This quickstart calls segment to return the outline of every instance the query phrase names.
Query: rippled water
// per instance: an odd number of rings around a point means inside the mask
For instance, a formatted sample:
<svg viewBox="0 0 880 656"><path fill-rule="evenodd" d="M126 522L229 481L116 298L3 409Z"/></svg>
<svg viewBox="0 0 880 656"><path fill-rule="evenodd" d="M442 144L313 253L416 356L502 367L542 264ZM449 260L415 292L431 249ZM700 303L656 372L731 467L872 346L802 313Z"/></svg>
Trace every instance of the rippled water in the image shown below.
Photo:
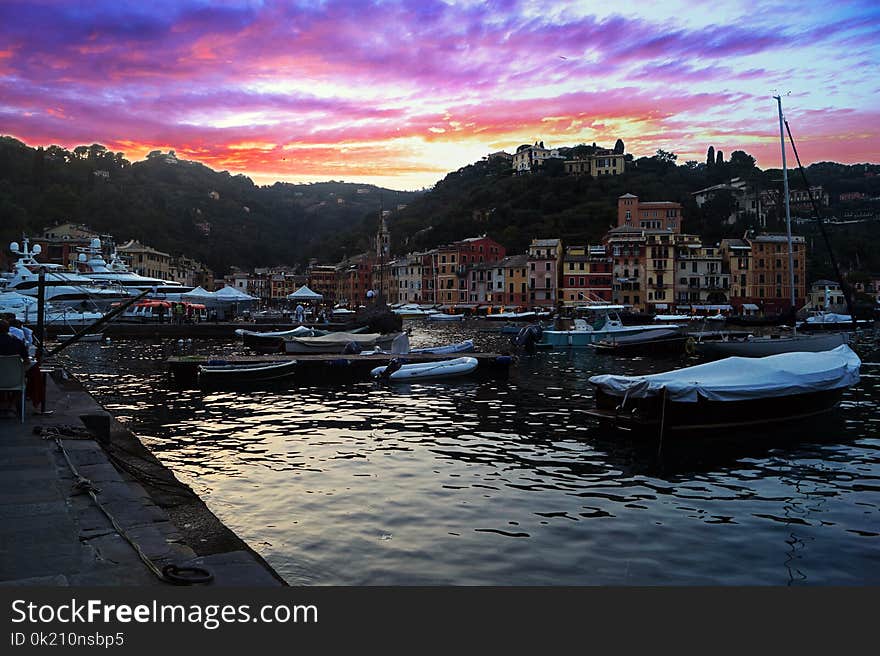
<svg viewBox="0 0 880 656"><path fill-rule="evenodd" d="M71 348L67 364L110 411L129 424L164 463L201 493L209 507L293 584L628 585L681 584L880 584L880 462L878 365L864 364L862 384L846 393L841 409L826 418L784 430L666 444L658 456L656 445L601 433L584 412L593 403L587 376L604 372L647 372L687 365L686 359L655 361L575 352L544 352L521 359L508 380L440 382L382 387L372 383L227 392L175 389L164 370L163 358L179 352L227 354L241 351L236 343L198 342L192 345L131 340L105 344L82 344ZM504 344L505 338L474 326L433 326L413 321L413 346L472 338L486 351Z"/></svg>

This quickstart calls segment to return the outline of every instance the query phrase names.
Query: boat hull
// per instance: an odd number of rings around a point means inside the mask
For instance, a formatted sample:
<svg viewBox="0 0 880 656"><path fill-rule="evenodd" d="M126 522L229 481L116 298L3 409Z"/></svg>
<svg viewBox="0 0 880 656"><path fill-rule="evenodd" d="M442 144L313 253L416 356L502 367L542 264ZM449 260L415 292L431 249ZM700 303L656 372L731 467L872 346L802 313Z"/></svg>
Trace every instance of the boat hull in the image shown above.
<svg viewBox="0 0 880 656"><path fill-rule="evenodd" d="M800 352L818 352L831 350L841 345L849 342L850 335L846 333L829 333L818 335L799 335L772 337L759 337L730 340L712 340L700 342L696 342L694 346L697 353L710 358L718 358L735 356L748 357L764 357L783 353Z"/></svg>
<svg viewBox="0 0 880 656"><path fill-rule="evenodd" d="M542 334L542 340L536 345L540 348L589 348L592 344L602 341L611 341L617 338L629 337L643 334L647 335L654 331L668 331L671 327L667 325L660 325L656 326L625 326L611 330L570 330L564 331L544 330Z"/></svg>
<svg viewBox="0 0 880 656"><path fill-rule="evenodd" d="M452 360L404 365L399 369L391 374L388 379L392 382L407 382L412 380L445 378L463 376L474 372L478 365L477 358L463 357ZM372 378L380 378L387 367L376 367L371 372Z"/></svg>
<svg viewBox="0 0 880 656"><path fill-rule="evenodd" d="M254 364L226 364L204 365L199 367L199 381L203 383L246 383L276 381L291 377L295 372L297 364L296 359L279 362Z"/></svg>
<svg viewBox="0 0 880 656"><path fill-rule="evenodd" d="M838 404L845 388L800 394L741 401L711 401L701 396L696 403L684 402L667 402L664 415L663 398L655 396L643 399L629 399L623 412L618 410L622 398L604 393L601 389L596 389L596 407L586 413L618 429L657 436L663 422L663 431L675 434L694 434L779 424L808 418L828 412Z"/></svg>

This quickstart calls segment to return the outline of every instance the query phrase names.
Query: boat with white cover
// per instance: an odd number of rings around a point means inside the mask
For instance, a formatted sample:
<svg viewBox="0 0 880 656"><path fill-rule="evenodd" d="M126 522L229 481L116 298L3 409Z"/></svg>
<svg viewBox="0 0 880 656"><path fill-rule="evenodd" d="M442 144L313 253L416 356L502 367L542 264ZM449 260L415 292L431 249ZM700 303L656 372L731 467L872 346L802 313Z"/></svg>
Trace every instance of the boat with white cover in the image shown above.
<svg viewBox="0 0 880 656"><path fill-rule="evenodd" d="M462 357L457 359L403 365L391 372L387 379L393 382L403 382L421 379L431 379L453 377L467 375L475 371L478 365L477 359L472 357ZM374 378L382 378L386 370L386 365L372 370L370 375Z"/></svg>
<svg viewBox="0 0 880 656"><path fill-rule="evenodd" d="M406 337L405 333L380 334L376 333L352 333L336 332L321 336L311 337L292 337L283 339L283 351L287 353L303 354L312 353L334 353L343 354L347 347L351 344L362 350L372 349L391 350L396 353L405 353L409 351L408 339L398 341L398 349L393 348L395 341L401 336ZM399 350L404 348L402 341L406 341L405 350Z"/></svg>
<svg viewBox="0 0 880 656"><path fill-rule="evenodd" d="M456 315L454 314L448 314L437 312L432 314L428 314L425 318L429 321L445 321L450 322L461 321L465 318L463 314Z"/></svg>
<svg viewBox="0 0 880 656"><path fill-rule="evenodd" d="M596 387L596 406L588 414L611 423L618 428L634 430L654 427L662 431L684 431L738 428L790 421L827 412L838 403L844 391L859 382L861 360L848 346L843 345L829 351L787 353L760 358L734 357L672 371L642 376L604 374L591 377L588 381Z"/></svg>

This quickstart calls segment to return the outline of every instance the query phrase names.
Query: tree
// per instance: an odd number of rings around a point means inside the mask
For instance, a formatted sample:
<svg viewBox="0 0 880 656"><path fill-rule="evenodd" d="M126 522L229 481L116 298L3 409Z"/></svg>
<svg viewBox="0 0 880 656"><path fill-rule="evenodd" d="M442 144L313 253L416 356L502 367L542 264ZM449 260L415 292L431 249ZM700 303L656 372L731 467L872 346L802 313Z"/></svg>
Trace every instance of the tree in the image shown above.
<svg viewBox="0 0 880 656"><path fill-rule="evenodd" d="M614 154L623 154L625 149L624 143L622 139L618 138L615 144L614 149Z"/></svg>
<svg viewBox="0 0 880 656"><path fill-rule="evenodd" d="M723 155L723 151L719 150L718 149L716 156L716 160L715 164L718 166L723 165L724 163Z"/></svg>
<svg viewBox="0 0 880 656"><path fill-rule="evenodd" d="M677 156L675 153L662 150L661 148L656 151L655 157L659 162L667 164L674 165L677 158Z"/></svg>
<svg viewBox="0 0 880 656"><path fill-rule="evenodd" d="M707 152L707 159L706 163L708 167L712 167L715 163L715 153L714 146L710 145Z"/></svg>

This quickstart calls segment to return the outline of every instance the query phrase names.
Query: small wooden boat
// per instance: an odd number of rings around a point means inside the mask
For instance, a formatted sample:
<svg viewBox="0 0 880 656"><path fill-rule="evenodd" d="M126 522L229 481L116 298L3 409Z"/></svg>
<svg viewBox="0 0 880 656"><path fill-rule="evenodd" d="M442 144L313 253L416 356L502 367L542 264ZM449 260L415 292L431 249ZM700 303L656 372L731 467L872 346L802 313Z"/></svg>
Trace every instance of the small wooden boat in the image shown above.
<svg viewBox="0 0 880 656"><path fill-rule="evenodd" d="M621 429L632 430L655 429L662 435L666 431L706 431L757 426L809 417L828 411L836 405L845 389L859 382L860 359L848 346L844 345L831 351L786 353L760 358L735 357L672 371L643 376L598 375L588 379L596 388L596 407L587 413Z"/></svg>
<svg viewBox="0 0 880 656"><path fill-rule="evenodd" d="M199 365L198 372L199 381L203 383L213 383L222 382L226 383L261 382L280 380L294 375L297 364L297 360L283 360L283 361L252 363L230 363L223 361L210 361L206 365Z"/></svg>
<svg viewBox="0 0 880 656"><path fill-rule="evenodd" d="M442 354L448 354L466 352L472 352L474 349L474 344L472 340L467 340L454 344L440 346L411 349L409 352L415 354L425 353Z"/></svg>
<svg viewBox="0 0 880 656"><path fill-rule="evenodd" d="M447 314L438 312L434 312L436 313L426 315L426 319L429 321L461 321L465 318L463 314L456 315L454 314Z"/></svg>
<svg viewBox="0 0 880 656"><path fill-rule="evenodd" d="M420 379L432 379L463 376L471 373L476 370L478 363L477 358L467 357L456 358L458 359L402 365L396 368L392 365L374 368L370 373L373 378L384 379L394 382L402 382ZM386 371L390 366L393 371L385 377Z"/></svg>

